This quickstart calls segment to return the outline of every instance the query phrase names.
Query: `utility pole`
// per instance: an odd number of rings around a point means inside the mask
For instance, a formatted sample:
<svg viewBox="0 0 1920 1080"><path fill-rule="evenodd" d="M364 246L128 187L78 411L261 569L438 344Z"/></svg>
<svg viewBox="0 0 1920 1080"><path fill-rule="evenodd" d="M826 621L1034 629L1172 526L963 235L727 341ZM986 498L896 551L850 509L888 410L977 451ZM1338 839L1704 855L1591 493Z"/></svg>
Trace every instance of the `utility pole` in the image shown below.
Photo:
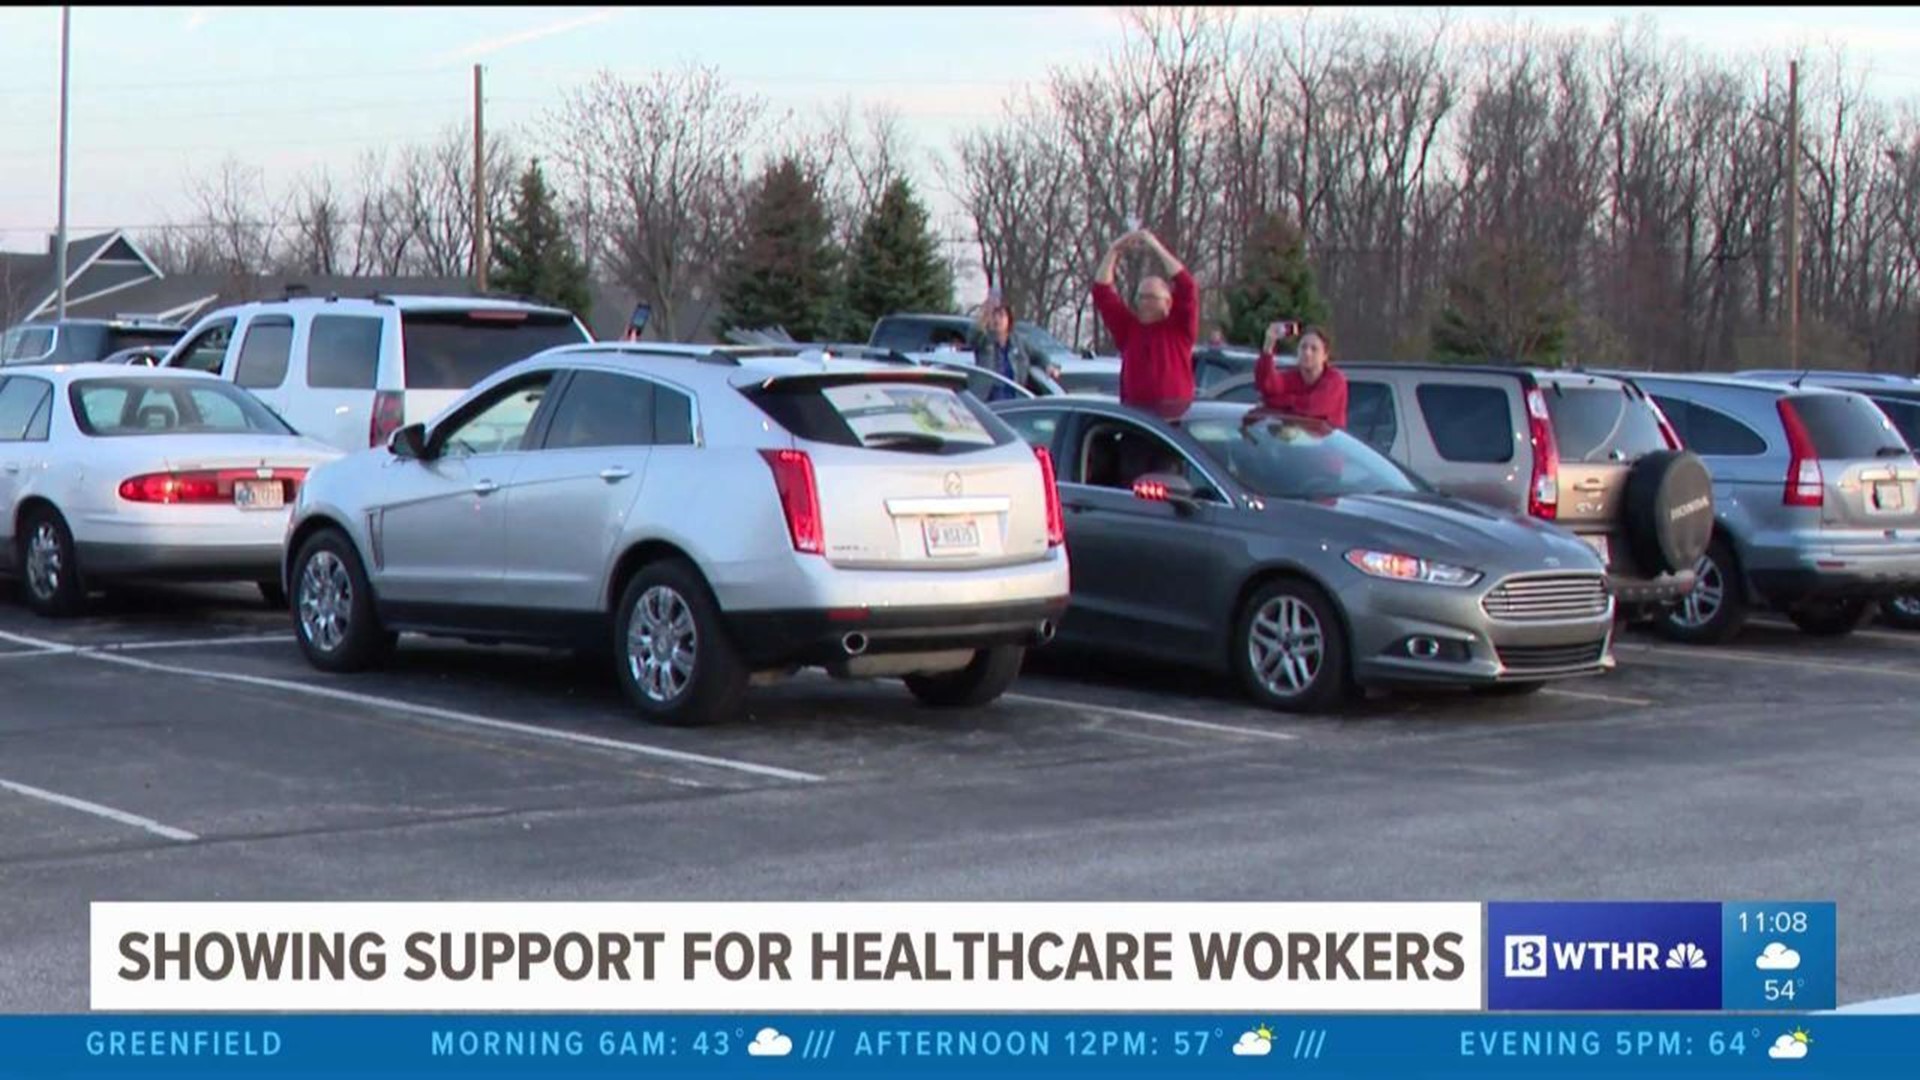
<svg viewBox="0 0 1920 1080"><path fill-rule="evenodd" d="M1800 366L1799 288L1800 270L1799 225L1799 134L1798 63L1790 60L1789 79L1788 169L1787 197L1788 201L1788 297L1790 367L1797 371Z"/></svg>
<svg viewBox="0 0 1920 1080"><path fill-rule="evenodd" d="M57 285L56 320L65 320L67 312L68 286L68 209L69 59L70 7L63 5L61 27L61 74L59 112L58 183L58 219L56 237L56 269Z"/></svg>
<svg viewBox="0 0 1920 1080"><path fill-rule="evenodd" d="M487 219L486 184L484 149L482 66L475 63L473 71L474 148L473 187L474 209L474 274L477 292L483 293L487 291L489 252L489 227Z"/></svg>

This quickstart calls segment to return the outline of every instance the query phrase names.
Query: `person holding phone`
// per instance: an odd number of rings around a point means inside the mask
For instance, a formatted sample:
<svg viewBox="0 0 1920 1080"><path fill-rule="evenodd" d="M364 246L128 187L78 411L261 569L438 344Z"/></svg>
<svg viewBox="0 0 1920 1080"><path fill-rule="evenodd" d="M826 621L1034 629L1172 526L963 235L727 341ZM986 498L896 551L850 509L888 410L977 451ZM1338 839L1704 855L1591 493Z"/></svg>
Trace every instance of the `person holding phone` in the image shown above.
<svg viewBox="0 0 1920 1080"><path fill-rule="evenodd" d="M622 336L622 342L637 342L642 340L642 335L646 324L650 316L650 305L643 302L636 304L630 318L629 323Z"/></svg>
<svg viewBox="0 0 1920 1080"><path fill-rule="evenodd" d="M1344 375L1332 366L1332 345L1330 335L1323 327L1310 326L1298 332L1297 365L1284 371L1276 370L1275 353L1279 344L1295 327L1292 323L1276 322L1268 327L1263 348L1255 367L1255 380L1264 408L1323 421L1342 431L1347 427L1348 386Z"/></svg>
<svg viewBox="0 0 1920 1080"><path fill-rule="evenodd" d="M1149 230L1135 229L1114 242L1097 269L1091 297L1122 358L1119 393L1121 403L1151 408L1166 406L1181 408L1193 402L1195 387L1192 353L1199 336L1199 311L1196 282L1187 268ZM1156 255L1170 279L1157 276L1144 277L1137 288L1135 304L1130 309L1113 285L1118 257L1128 246L1144 246Z"/></svg>

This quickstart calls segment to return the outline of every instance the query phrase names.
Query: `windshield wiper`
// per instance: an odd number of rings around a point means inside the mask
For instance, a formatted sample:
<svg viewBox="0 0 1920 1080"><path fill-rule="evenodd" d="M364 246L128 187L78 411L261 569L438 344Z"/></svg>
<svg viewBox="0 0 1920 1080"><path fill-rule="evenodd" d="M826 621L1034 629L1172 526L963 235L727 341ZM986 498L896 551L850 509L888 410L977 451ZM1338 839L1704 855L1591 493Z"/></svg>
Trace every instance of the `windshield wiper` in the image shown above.
<svg viewBox="0 0 1920 1080"><path fill-rule="evenodd" d="M946 444L946 440L941 437L920 432L899 431L874 433L865 437L866 445L870 448L878 448L882 446L906 446L918 449L941 450Z"/></svg>

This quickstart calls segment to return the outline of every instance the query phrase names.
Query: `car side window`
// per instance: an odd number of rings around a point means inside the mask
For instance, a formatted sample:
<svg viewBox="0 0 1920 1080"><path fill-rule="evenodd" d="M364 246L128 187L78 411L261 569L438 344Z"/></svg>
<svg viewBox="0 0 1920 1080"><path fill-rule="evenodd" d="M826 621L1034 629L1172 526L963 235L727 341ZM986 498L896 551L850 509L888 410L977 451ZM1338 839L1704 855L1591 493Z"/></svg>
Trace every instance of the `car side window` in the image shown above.
<svg viewBox="0 0 1920 1080"><path fill-rule="evenodd" d="M1134 424L1115 421L1100 420L1090 424L1081 440L1077 456L1079 484L1131 493L1134 481L1150 473L1168 473L1185 478L1194 485L1197 497L1224 501L1208 483L1206 477L1193 468L1184 456L1163 438Z"/></svg>
<svg viewBox="0 0 1920 1080"><path fill-rule="evenodd" d="M657 446L692 445L696 443L694 429L692 400L684 393L656 384L653 388L653 444Z"/></svg>
<svg viewBox="0 0 1920 1080"><path fill-rule="evenodd" d="M499 387L435 436L445 457L461 457L517 452L524 448L526 438L552 379L552 372L542 372Z"/></svg>
<svg viewBox="0 0 1920 1080"><path fill-rule="evenodd" d="M1875 403L1889 419L1910 447L1920 446L1920 404L1907 400L1888 398L1873 398Z"/></svg>
<svg viewBox="0 0 1920 1080"><path fill-rule="evenodd" d="M1654 399L1675 429L1685 447L1701 455L1726 456L1758 456L1767 452L1764 438L1744 423L1718 410L1689 401L1654 395Z"/></svg>
<svg viewBox="0 0 1920 1080"><path fill-rule="evenodd" d="M20 327L7 333L5 340L4 355L0 355L0 363L25 363L51 354L54 342L54 333L51 327Z"/></svg>
<svg viewBox="0 0 1920 1080"><path fill-rule="evenodd" d="M179 360L171 366L214 374L219 374L236 322L231 319L223 319L208 327L181 348L178 354Z"/></svg>
<svg viewBox="0 0 1920 1080"><path fill-rule="evenodd" d="M1493 464L1511 461L1515 452L1512 413L1507 392L1498 386L1426 383L1416 387L1416 399L1436 449L1442 458L1452 462Z"/></svg>
<svg viewBox="0 0 1920 1080"><path fill-rule="evenodd" d="M336 315L316 315L309 330L306 379L309 388L375 390L384 324L381 319L362 316Z"/></svg>
<svg viewBox="0 0 1920 1080"><path fill-rule="evenodd" d="M642 378L591 371L576 371L556 406L543 446L547 451L615 446L643 446L652 444L654 424L654 384Z"/></svg>
<svg viewBox="0 0 1920 1080"><path fill-rule="evenodd" d="M1250 381L1234 386L1216 395L1215 400L1239 403L1255 403L1261 400L1256 384ZM1354 383L1349 382L1349 410L1351 419Z"/></svg>
<svg viewBox="0 0 1920 1080"><path fill-rule="evenodd" d="M40 421L41 414L49 411L46 406L51 396L51 385L43 380L17 376L0 383L0 443L46 438L44 422ZM37 423L40 427L40 433L37 437L32 433Z"/></svg>
<svg viewBox="0 0 1920 1080"><path fill-rule="evenodd" d="M1011 427L1031 446L1042 448L1051 448L1065 414L1057 410L1032 410L1000 417Z"/></svg>
<svg viewBox="0 0 1920 1080"><path fill-rule="evenodd" d="M290 317L278 315L263 315L250 320L244 333L235 371L235 384L248 389L277 389L285 383L291 351L294 324Z"/></svg>
<svg viewBox="0 0 1920 1080"><path fill-rule="evenodd" d="M1384 383L1349 380L1348 432L1383 455L1388 455L1397 437L1397 414L1391 386Z"/></svg>

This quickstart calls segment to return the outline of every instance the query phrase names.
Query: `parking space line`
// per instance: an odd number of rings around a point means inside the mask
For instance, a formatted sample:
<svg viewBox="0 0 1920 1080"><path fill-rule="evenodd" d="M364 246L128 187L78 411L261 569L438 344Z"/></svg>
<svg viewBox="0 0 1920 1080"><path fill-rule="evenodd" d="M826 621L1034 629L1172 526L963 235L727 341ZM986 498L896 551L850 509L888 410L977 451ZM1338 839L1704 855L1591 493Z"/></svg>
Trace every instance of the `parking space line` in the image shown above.
<svg viewBox="0 0 1920 1080"><path fill-rule="evenodd" d="M27 797L58 805L141 829L164 838L180 842L191 842L200 839L196 834L162 824L154 820L93 802L0 778L0 788Z"/></svg>
<svg viewBox="0 0 1920 1080"><path fill-rule="evenodd" d="M1577 691L1551 687L1542 689L1541 694L1572 699L1587 700L1642 707L1655 705L1653 700L1628 697L1585 691Z"/></svg>
<svg viewBox="0 0 1920 1080"><path fill-rule="evenodd" d="M1920 678L1920 671L1865 665L1844 664L1785 656L1741 652L1713 647L1692 646L1662 647L1632 644L1619 644L1616 648L1666 658L1665 654L1701 657L1739 662L1798 667L1858 674L1879 675L1903 678Z"/></svg>
<svg viewBox="0 0 1920 1080"><path fill-rule="evenodd" d="M1296 734L1219 724L1119 707L1010 692L1002 695L1003 700L1020 701L1062 708L1097 712L1166 725L1278 741L1295 741L1300 737Z"/></svg>
<svg viewBox="0 0 1920 1080"><path fill-rule="evenodd" d="M106 652L79 651L79 658L179 676L215 680L361 705L368 708L415 715L451 723L517 734L522 736L692 764L794 782L816 782L825 779L818 775L780 767L563 730L551 729L395 699L273 678L164 664ZM0 630L0 638L27 645L58 645Z"/></svg>
<svg viewBox="0 0 1920 1080"><path fill-rule="evenodd" d="M290 643L295 640L291 633L280 633L219 638L187 639L114 643L97 646L83 647L76 651L123 652L174 649L217 646Z"/></svg>

